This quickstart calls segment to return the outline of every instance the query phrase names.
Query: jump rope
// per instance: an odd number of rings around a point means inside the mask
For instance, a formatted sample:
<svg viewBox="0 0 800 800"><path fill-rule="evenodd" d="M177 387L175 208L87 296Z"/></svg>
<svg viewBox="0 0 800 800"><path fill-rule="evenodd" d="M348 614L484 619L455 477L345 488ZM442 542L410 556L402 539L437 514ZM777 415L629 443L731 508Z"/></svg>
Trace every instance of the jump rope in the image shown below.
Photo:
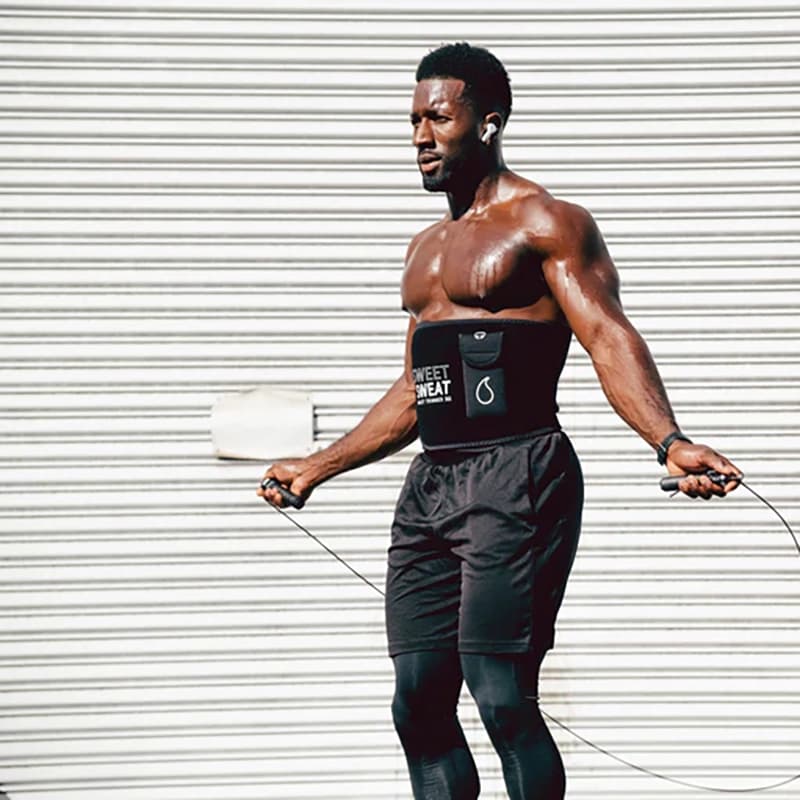
<svg viewBox="0 0 800 800"><path fill-rule="evenodd" d="M703 791L728 794L751 794L764 792L788 785L800 779L800 773L786 779L769 784L750 788L723 788L704 785L682 780L635 764L592 742L567 725L540 708L541 713L549 720L587 746L632 769L658 779L682 786ZM280 507L271 506L299 529L313 540L354 575L384 598L386 594L377 586L325 543ZM774 505L757 492L740 477L737 482L777 516L792 538L795 547L800 557L800 542L788 522ZM288 504L297 509L303 508L304 499L294 494L273 477L261 483L262 489L275 489ZM661 479L660 486L663 491L677 493L680 480L685 476L670 476ZM723 486L732 479L710 469L706 474L714 484Z"/></svg>

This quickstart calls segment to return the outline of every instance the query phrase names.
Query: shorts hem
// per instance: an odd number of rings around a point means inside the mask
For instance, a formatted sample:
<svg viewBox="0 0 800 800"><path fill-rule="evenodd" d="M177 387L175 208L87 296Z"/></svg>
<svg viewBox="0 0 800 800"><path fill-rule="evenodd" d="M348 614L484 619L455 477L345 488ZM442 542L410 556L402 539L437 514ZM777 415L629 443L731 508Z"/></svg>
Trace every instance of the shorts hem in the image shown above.
<svg viewBox="0 0 800 800"><path fill-rule="evenodd" d="M521 654L530 652L536 649L535 643L528 641L509 640L511 641L496 641L490 642L472 641L460 642L457 650L461 653L492 654Z"/></svg>
<svg viewBox="0 0 800 800"><path fill-rule="evenodd" d="M402 653L424 651L445 651L447 650L458 651L458 643L456 639L438 639L424 639L404 641L401 642L393 641L388 642L388 651L390 656L393 657Z"/></svg>
<svg viewBox="0 0 800 800"><path fill-rule="evenodd" d="M542 645L536 642L515 640L487 642L475 641L458 642L454 640L430 639L424 639L405 642L390 642L388 646L389 655L393 657L402 653L424 651L444 651L449 650L461 653L490 654L523 654L533 652L545 652L554 646L550 644Z"/></svg>

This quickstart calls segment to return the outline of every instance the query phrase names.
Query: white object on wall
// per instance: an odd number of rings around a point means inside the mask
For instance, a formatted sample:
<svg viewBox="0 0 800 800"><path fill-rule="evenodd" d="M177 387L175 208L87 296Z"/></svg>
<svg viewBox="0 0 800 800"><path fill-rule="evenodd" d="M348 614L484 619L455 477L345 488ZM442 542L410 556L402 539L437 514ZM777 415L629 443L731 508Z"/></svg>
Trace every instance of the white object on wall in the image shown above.
<svg viewBox="0 0 800 800"><path fill-rule="evenodd" d="M215 403L211 412L211 432L214 455L219 458L250 460L265 460L308 455L313 448L313 403L309 394L297 391L281 390L260 386L244 392L222 396Z"/></svg>

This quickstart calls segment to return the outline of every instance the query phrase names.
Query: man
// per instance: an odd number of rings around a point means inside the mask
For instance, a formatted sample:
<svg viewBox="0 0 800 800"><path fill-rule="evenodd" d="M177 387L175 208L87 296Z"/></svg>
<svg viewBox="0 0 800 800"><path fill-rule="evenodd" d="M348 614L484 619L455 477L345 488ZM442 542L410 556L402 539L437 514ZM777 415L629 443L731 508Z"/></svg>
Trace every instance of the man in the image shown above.
<svg viewBox="0 0 800 800"><path fill-rule="evenodd" d="M604 391L616 412L654 448L671 474L689 474L679 486L689 496L707 498L732 491L739 473L733 464L707 446L694 444L681 434L648 347L625 316L619 298L617 273L591 214L508 170L503 159L500 139L511 110L511 91L504 67L490 52L461 43L433 50L420 62L410 119L424 189L447 193L450 213L414 237L408 249L401 290L403 305L410 315L404 372L351 433L307 459L278 462L264 474L304 497L330 477L395 452L420 437L425 451L414 459L398 502L389 553L386 605L388 637L396 675L393 718L406 755L415 799L473 800L479 793L478 775L455 712L462 681L466 680L501 762L511 800L556 800L564 796L565 779L562 761L538 709L536 697L540 661L553 643L554 623L577 546L582 502L582 477L577 459L556 418L555 390L572 332L590 355ZM272 489L257 492L268 501L282 506L281 496ZM729 478L720 485L704 474L710 469Z"/></svg>

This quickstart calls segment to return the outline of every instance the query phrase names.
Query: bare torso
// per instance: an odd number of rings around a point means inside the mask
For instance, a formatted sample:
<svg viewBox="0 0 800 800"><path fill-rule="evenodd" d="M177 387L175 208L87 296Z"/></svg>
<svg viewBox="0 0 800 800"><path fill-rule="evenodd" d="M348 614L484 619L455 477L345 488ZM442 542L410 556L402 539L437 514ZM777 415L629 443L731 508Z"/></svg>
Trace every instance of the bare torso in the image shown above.
<svg viewBox="0 0 800 800"><path fill-rule="evenodd" d="M508 172L501 177L490 201L480 208L473 208L458 219L445 218L419 233L409 246L401 288L403 306L418 323L457 318L493 317L551 321L564 319L547 284L542 267L546 251L546 237L540 238L529 223L539 207L543 215L554 199L541 187Z"/></svg>

